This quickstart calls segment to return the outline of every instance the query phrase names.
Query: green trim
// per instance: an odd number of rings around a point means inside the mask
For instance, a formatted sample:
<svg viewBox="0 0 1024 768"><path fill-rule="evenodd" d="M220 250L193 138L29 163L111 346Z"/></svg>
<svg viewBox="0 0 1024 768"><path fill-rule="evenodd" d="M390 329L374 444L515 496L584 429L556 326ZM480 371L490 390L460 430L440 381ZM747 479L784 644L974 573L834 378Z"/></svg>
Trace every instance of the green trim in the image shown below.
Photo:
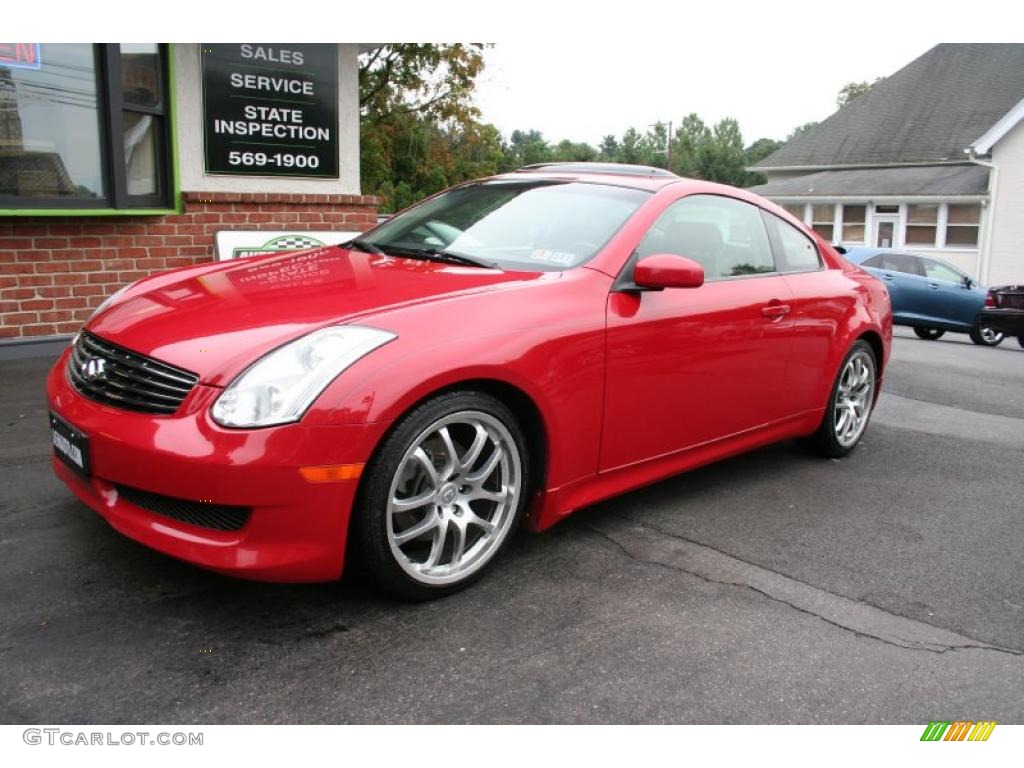
<svg viewBox="0 0 1024 768"><path fill-rule="evenodd" d="M111 209L107 208L97 209L66 208L60 209L27 209L0 209L0 217L106 217L119 216L123 217L140 216L164 216L179 213L178 209Z"/></svg>
<svg viewBox="0 0 1024 768"><path fill-rule="evenodd" d="M181 189L180 158L178 138L178 119L176 95L176 81L175 56L176 44L168 43L167 79L169 115L169 129L171 144L172 160L171 160L173 180L173 200L176 213L181 213L184 209Z"/></svg>
<svg viewBox="0 0 1024 768"><path fill-rule="evenodd" d="M168 106L167 123L172 155L171 162L174 207L142 209L80 208L38 209L34 208L0 209L0 218L17 217L104 217L163 216L182 213L184 209L181 187L177 117L177 107L175 91L175 69L174 65L175 45L168 43L167 74Z"/></svg>

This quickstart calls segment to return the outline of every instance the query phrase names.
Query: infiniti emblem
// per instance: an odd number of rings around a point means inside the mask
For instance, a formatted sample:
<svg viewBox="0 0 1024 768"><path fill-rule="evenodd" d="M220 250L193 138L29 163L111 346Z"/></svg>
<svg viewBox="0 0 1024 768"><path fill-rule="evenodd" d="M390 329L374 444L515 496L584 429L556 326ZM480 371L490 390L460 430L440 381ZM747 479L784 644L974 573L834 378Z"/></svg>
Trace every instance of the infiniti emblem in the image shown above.
<svg viewBox="0 0 1024 768"><path fill-rule="evenodd" d="M104 376L107 361L103 358L93 357L85 361L81 364L81 368L83 376L88 379L95 379Z"/></svg>

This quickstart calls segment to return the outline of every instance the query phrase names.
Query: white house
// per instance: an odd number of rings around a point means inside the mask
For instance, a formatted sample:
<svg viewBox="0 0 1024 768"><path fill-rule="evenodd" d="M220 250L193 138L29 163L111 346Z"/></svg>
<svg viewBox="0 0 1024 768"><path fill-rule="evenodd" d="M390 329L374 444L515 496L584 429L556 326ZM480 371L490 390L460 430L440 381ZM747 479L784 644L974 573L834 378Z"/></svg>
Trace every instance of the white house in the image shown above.
<svg viewBox="0 0 1024 768"><path fill-rule="evenodd" d="M751 189L785 207L828 239L846 246L864 245L901 248L944 258L988 285L1024 281L1024 44L940 44L751 168L767 176L767 182Z"/></svg>

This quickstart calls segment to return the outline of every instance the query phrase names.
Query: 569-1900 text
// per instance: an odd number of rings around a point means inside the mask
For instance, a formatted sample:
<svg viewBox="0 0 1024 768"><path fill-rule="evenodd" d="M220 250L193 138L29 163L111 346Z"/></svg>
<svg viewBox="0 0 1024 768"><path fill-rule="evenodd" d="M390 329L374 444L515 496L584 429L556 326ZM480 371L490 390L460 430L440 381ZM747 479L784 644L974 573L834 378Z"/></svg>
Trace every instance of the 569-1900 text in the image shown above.
<svg viewBox="0 0 1024 768"><path fill-rule="evenodd" d="M320 159L315 155L309 155L286 153L273 153L230 151L228 161L230 165L254 167L303 168L316 169L319 165Z"/></svg>

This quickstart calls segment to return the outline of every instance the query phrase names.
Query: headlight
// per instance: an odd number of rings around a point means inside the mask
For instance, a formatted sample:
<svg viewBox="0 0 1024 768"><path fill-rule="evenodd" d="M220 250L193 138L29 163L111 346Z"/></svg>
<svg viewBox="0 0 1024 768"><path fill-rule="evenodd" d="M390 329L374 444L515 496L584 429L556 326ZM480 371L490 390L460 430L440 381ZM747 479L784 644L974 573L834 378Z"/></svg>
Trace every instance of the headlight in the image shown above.
<svg viewBox="0 0 1024 768"><path fill-rule="evenodd" d="M227 427L259 427L297 421L328 384L343 371L371 351L396 338L395 334L374 328L344 325L330 327L316 331L270 352L237 377L218 398L212 407L212 416L217 423Z"/></svg>
<svg viewBox="0 0 1024 768"><path fill-rule="evenodd" d="M110 306L125 292L134 285L134 282L124 286L109 296L100 303L90 316L87 323Z"/></svg>

